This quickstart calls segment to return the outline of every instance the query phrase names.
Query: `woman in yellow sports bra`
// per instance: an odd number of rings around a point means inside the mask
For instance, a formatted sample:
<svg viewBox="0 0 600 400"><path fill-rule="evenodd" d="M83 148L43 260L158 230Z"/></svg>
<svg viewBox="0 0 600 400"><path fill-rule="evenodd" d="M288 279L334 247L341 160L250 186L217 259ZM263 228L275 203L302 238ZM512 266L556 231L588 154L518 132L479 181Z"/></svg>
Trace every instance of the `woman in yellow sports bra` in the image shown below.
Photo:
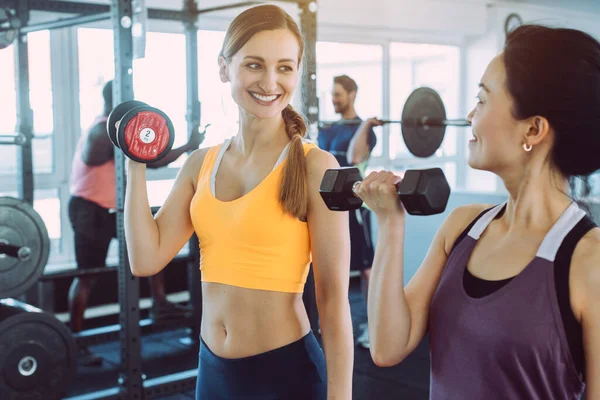
<svg viewBox="0 0 600 400"><path fill-rule="evenodd" d="M192 153L183 166L164 205L153 219L148 202L144 166L129 160L125 205L125 229L132 274L143 276L155 275L175 256L195 231L200 244L203 305L196 399L351 399L353 352L352 332L348 294L350 245L347 214L328 211L318 192L325 169L338 167L335 158L305 139L307 125L289 104L299 81L304 43L297 24L279 6L263 5L246 10L235 18L227 31L219 59L221 81L230 83L232 96L239 107L239 132L220 145ZM312 332L302 299L303 288L311 260L314 268L324 353Z"/></svg>

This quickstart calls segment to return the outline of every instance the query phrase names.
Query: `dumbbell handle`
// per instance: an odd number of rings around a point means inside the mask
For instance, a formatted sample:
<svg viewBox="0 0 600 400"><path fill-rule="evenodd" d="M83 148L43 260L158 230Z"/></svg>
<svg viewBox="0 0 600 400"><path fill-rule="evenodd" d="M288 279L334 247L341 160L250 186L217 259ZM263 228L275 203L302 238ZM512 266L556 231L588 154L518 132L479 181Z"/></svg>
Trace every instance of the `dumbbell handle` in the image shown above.
<svg viewBox="0 0 600 400"><path fill-rule="evenodd" d="M353 183L352 187L352 191L355 196L356 196L356 191L358 187L362 181L357 181ZM398 189L397 185L396 188ZM400 194L399 192L398 194Z"/></svg>
<svg viewBox="0 0 600 400"><path fill-rule="evenodd" d="M17 258L22 261L28 260L31 256L31 249L26 246L21 246L13 245L6 243L0 243L0 253L10 257Z"/></svg>
<svg viewBox="0 0 600 400"><path fill-rule="evenodd" d="M352 186L352 193L355 197L359 197L356 195L356 191L358 187L361 183L362 181L359 180L359 181L354 182ZM399 184L396 184L396 190L399 197L399 202L402 203L402 200L401 193L399 188Z"/></svg>

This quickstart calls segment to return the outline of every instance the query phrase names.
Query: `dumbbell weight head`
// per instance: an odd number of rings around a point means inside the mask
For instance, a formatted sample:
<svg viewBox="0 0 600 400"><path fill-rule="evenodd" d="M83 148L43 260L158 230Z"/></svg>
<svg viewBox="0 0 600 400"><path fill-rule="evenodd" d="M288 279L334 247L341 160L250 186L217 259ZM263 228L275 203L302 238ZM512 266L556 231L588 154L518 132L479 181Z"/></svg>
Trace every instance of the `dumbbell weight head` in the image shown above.
<svg viewBox="0 0 600 400"><path fill-rule="evenodd" d="M157 161L164 157L172 148L174 140L174 128L172 123L168 116L160 110L149 106L142 106L131 109L124 114L120 121L117 131L117 141L124 154L129 158L137 162L146 163Z"/></svg>
<svg viewBox="0 0 600 400"><path fill-rule="evenodd" d="M398 193L403 204L407 212L412 215L432 215L439 214L445 211L448 201L450 193L450 187L443 172L440 168L433 168L421 170L407 170L404 175L398 187Z"/></svg>
<svg viewBox="0 0 600 400"><path fill-rule="evenodd" d="M320 186L320 193L325 203L330 210L341 211L346 211L356 209L362 206L363 200L353 195L353 184L362 180L361 174L357 167L342 167L340 168L326 170Z"/></svg>
<svg viewBox="0 0 600 400"><path fill-rule="evenodd" d="M107 124L107 130L110 140L116 147L120 147L117 139L117 130L116 123L121 120L126 113L132 109L143 106L147 106L147 104L140 101L133 100L127 101L120 104L112 110L108 117Z"/></svg>
<svg viewBox="0 0 600 400"><path fill-rule="evenodd" d="M450 192L450 188L442 170L437 168L422 170L408 170L397 188L400 199L408 214L415 215L432 215L442 213L446 207ZM356 209L362 206L362 200L355 196L352 189L355 183L362 180L359 170L353 166L344 168L330 169L325 172L320 188L320 194L329 209L337 211L344 211Z"/></svg>

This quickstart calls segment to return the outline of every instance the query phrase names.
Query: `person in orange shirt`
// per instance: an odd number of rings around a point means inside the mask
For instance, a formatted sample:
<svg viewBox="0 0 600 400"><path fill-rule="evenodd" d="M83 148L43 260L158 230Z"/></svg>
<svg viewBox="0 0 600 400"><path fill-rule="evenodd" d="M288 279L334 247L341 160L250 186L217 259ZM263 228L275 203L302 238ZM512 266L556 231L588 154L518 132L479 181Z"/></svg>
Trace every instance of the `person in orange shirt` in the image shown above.
<svg viewBox="0 0 600 400"><path fill-rule="evenodd" d="M104 267L111 240L117 237L116 228L116 179L114 157L114 147L107 133L106 121L113 107L112 96L112 79L103 86L104 113L95 119L88 131L81 136L74 155L70 180L69 218L74 232L75 252L78 269ZM70 328L74 333L83 330L84 314L96 278L89 275L83 275L73 280L69 293ZM150 285L154 302L149 316L154 319L178 318L184 316L187 309L167 301L165 291L163 273L150 278ZM189 141L186 145L172 150L162 159L152 164L148 164L148 168L159 168L165 166L179 158L183 153L197 149L200 144L200 134L194 129ZM84 365L102 365L102 358L90 352L87 347L80 347L78 362Z"/></svg>
<svg viewBox="0 0 600 400"><path fill-rule="evenodd" d="M348 293L350 248L347 213L329 211L318 192L326 169L340 167L334 157L306 139L307 125L290 104L299 80L304 49L302 36L295 21L278 6L264 5L248 9L237 16L229 26L218 61L221 81L230 84L232 97L239 107L239 129L236 135L219 145L194 151L185 162L165 203L154 218L148 205L145 175L146 165L128 160L128 182L125 201L125 230L132 273L137 276L149 276L159 273L196 231L200 245L203 306L196 398L201 400L250 398L305 399L351 399L353 360L352 329ZM323 350L311 329L302 295L311 260L314 268L317 304L320 316Z"/></svg>

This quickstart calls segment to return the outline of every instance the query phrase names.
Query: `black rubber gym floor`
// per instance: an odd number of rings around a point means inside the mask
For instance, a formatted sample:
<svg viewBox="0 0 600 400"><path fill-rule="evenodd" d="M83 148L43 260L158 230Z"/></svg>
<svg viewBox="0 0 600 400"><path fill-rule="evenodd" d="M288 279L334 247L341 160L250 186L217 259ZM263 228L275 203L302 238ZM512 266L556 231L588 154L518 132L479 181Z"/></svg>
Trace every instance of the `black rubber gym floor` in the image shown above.
<svg viewBox="0 0 600 400"><path fill-rule="evenodd" d="M355 359L353 389L353 400L381 400L392 399L427 400L429 392L429 358L427 341L424 341L404 362L392 368L380 368L374 365L368 351L360 347L355 347ZM174 331L144 336L142 344L143 370L147 378L151 378L195 368L197 364L197 352L185 344L180 343L180 339L189 337L183 329ZM118 341L90 347L92 351L104 358L103 367L80 367L68 395L74 396L114 387L118 379L119 349ZM360 293L359 282L353 280L350 290L350 300L355 337L359 334L359 325L365 321L366 309ZM163 397L163 399L194 399L194 391Z"/></svg>

